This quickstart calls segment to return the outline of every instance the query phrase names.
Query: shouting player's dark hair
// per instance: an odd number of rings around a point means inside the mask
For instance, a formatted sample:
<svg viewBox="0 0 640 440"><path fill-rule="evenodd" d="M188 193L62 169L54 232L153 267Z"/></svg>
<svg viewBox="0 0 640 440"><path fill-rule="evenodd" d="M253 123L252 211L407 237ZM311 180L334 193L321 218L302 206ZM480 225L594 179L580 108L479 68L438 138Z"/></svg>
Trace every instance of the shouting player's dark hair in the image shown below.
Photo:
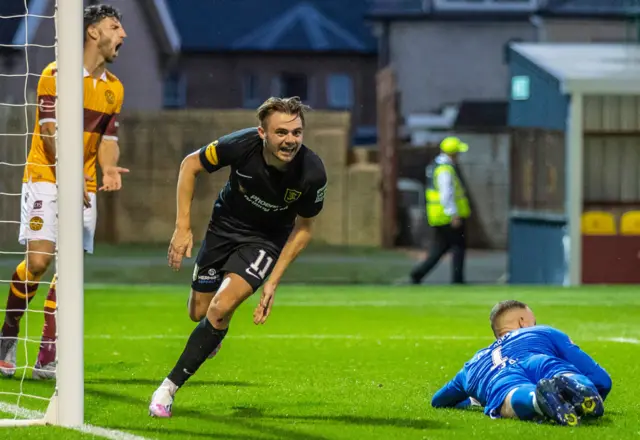
<svg viewBox="0 0 640 440"><path fill-rule="evenodd" d="M272 97L265 101L257 110L257 116L262 127L265 128L265 121L273 112L279 112L291 115L299 116L304 127L305 123L305 113L310 110L310 107L302 103L299 97L295 96L294 97L284 98Z"/></svg>
<svg viewBox="0 0 640 440"><path fill-rule="evenodd" d="M515 300L506 300L500 302L493 307L490 313L490 318L491 328L496 336L498 330L497 325L499 318L505 313L510 310L515 309L525 309L528 307L525 303Z"/></svg>
<svg viewBox="0 0 640 440"><path fill-rule="evenodd" d="M94 5L87 6L84 10L84 34L86 39L86 34L89 27L93 25L97 24L106 18L114 18L121 22L122 18L122 15L118 9L110 5L102 4L92 4Z"/></svg>

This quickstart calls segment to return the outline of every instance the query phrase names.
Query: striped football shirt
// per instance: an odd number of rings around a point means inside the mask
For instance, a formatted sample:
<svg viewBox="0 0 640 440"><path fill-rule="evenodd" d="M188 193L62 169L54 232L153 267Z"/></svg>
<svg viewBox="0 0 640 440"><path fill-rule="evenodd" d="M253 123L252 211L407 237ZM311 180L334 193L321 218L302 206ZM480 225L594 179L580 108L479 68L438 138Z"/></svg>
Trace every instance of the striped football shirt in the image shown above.
<svg viewBox="0 0 640 440"><path fill-rule="evenodd" d="M84 172L94 180L87 182L87 190L94 193L97 188L96 166L98 149L101 139L117 141L118 123L117 119L122 107L124 96L124 87L116 76L106 70L99 79L92 78L85 68L84 73ZM41 131L41 125L48 122L56 122L56 79L57 69L54 61L44 69L38 84L37 93L38 106L36 114L36 122L30 150L22 182L56 182L52 160L47 157L43 140L40 135Z"/></svg>

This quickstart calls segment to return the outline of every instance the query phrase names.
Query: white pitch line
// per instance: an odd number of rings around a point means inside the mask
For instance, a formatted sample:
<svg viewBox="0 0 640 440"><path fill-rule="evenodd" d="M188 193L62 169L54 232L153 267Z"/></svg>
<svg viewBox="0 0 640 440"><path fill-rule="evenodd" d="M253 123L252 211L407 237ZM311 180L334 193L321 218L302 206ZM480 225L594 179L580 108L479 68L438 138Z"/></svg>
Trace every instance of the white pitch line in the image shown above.
<svg viewBox="0 0 640 440"><path fill-rule="evenodd" d="M0 411L5 413L14 414L21 419L28 419L35 420L44 418L44 413L39 411L26 409L18 406L0 402Z"/></svg>
<svg viewBox="0 0 640 440"><path fill-rule="evenodd" d="M492 337L456 335L391 335L378 337L353 334L354 335L346 334L246 334L244 335L230 335L226 338L237 339L273 339L328 340L377 340L440 341L460 340L479 341L481 340L490 341ZM189 334L183 334L154 335L115 335L103 334L85 335L85 339L128 340L186 340ZM636 345L640 344L640 339L623 337L606 337L593 339L576 337L575 340L586 342L609 342L622 343Z"/></svg>
<svg viewBox="0 0 640 440"><path fill-rule="evenodd" d="M139 436L122 431L116 430L85 424L77 428L70 428L70 429L88 434L113 440L151 440L148 438ZM26 409L18 406L2 402L0 402L0 412L16 415L19 419L40 420L44 418L45 414L40 411Z"/></svg>
<svg viewBox="0 0 640 440"><path fill-rule="evenodd" d="M640 344L640 339L635 338L619 337L613 337L609 338L598 338L599 341L614 342L631 344L636 345Z"/></svg>

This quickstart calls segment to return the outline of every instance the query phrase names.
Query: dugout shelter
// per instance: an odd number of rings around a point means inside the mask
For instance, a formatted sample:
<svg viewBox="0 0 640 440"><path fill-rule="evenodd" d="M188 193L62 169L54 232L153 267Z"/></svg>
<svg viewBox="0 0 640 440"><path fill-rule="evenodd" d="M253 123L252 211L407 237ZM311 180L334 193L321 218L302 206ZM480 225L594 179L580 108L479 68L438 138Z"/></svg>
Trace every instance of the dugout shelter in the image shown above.
<svg viewBox="0 0 640 440"><path fill-rule="evenodd" d="M640 283L640 129L640 46L631 44L567 44L513 43L506 49L510 77L509 124L512 131L508 255L509 282L515 284L538 284L575 285L594 283Z"/></svg>

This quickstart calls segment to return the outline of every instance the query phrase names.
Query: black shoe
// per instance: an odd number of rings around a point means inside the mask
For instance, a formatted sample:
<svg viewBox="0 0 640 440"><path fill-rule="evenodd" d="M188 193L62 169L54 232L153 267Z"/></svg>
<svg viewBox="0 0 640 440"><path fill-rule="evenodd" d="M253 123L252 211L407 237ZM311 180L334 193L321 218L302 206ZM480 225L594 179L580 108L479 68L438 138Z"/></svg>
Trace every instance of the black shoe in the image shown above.
<svg viewBox="0 0 640 440"><path fill-rule="evenodd" d="M579 418L573 405L565 401L559 391L554 379L543 379L538 382L536 389L536 397L538 406L546 418L564 426L577 426L579 423Z"/></svg>
<svg viewBox="0 0 640 440"><path fill-rule="evenodd" d="M604 406L602 398L597 391L592 387L587 386L577 381L569 376L562 375L554 377L555 383L563 398L573 406L579 416L585 418L596 418L601 417L604 413Z"/></svg>

